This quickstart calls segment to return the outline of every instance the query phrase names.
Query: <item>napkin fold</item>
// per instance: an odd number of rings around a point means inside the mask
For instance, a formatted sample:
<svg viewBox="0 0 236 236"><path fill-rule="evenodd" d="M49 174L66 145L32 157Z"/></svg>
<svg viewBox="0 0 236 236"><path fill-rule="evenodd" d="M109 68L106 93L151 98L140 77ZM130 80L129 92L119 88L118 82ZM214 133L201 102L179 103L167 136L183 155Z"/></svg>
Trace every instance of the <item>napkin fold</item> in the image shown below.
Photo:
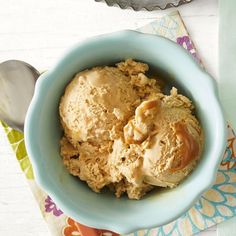
<svg viewBox="0 0 236 236"><path fill-rule="evenodd" d="M228 145L226 149L220 166L218 172L216 181L212 188L205 192L190 210L185 213L178 219L166 225L152 229L142 230L128 235L131 236L170 236L174 235L179 236L189 236L221 222L231 218L236 215L236 137L234 131L228 125ZM10 128L6 124L2 123L10 143L14 150L22 170L28 180L31 189L41 210L43 216L53 236L67 236L80 235L80 224L64 214L47 194L38 187L34 179L32 167L25 148L23 134ZM165 16L160 18L137 30L146 33L156 34L170 39L182 46L192 54L196 61L200 62L192 41L189 36L181 17L177 11L175 11ZM97 233L102 236L109 235L109 236L116 235L105 230L97 230Z"/></svg>
<svg viewBox="0 0 236 236"><path fill-rule="evenodd" d="M234 129L236 129L236 95L235 91L236 87L236 28L234 24L236 24L236 16L235 12L236 6L236 0L220 0L219 3L219 94L227 116ZM218 236L222 235L227 236L236 235L236 216L234 218L224 223L219 225L217 229L218 231Z"/></svg>
<svg viewBox="0 0 236 236"><path fill-rule="evenodd" d="M236 87L236 11L235 13L236 7L236 0L220 0L219 3L219 89L220 97L224 107L226 115L233 128L236 129L236 91L235 93Z"/></svg>

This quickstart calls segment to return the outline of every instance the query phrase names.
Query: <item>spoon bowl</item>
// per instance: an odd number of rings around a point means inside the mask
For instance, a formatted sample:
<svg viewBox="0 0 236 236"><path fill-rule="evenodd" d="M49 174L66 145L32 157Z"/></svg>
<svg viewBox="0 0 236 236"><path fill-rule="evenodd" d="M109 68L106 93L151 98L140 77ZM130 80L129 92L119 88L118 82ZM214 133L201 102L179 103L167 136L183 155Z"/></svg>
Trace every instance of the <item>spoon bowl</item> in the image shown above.
<svg viewBox="0 0 236 236"><path fill-rule="evenodd" d="M24 128L24 124L26 113L28 109L29 105L34 93L34 89L36 81L40 74L34 67L25 62L17 60L9 60L0 64L0 119L7 123L8 125L17 130L23 132Z"/></svg>

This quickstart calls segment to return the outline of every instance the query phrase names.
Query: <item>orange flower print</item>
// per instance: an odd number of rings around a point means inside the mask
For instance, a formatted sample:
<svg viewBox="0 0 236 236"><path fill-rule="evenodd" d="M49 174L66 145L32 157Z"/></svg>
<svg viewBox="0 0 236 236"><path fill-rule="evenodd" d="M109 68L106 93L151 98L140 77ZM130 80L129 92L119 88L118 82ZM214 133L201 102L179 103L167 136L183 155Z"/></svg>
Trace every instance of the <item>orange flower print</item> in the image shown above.
<svg viewBox="0 0 236 236"><path fill-rule="evenodd" d="M63 231L63 235L66 236L81 236L80 231L79 233L79 228L77 222L76 222L72 219L71 218L67 218L67 224L69 224L65 227L64 227Z"/></svg>
<svg viewBox="0 0 236 236"><path fill-rule="evenodd" d="M102 230L88 227L77 222L70 218L67 218L67 224L68 224L63 230L63 235L66 236L81 236L81 234L85 236L118 236L120 235L113 232L106 230Z"/></svg>

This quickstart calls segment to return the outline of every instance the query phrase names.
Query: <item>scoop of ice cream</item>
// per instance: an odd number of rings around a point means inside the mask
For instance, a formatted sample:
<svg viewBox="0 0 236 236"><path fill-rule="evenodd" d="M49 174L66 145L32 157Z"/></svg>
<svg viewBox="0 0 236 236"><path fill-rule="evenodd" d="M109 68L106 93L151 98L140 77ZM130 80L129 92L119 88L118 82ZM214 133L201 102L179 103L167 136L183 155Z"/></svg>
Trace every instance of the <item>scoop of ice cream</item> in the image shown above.
<svg viewBox="0 0 236 236"><path fill-rule="evenodd" d="M192 133L189 132L191 126L186 122L181 121L167 127L165 131L161 131L153 137L150 141L152 143L149 148L146 149L144 156L144 164L143 168L144 177L144 181L154 185L165 187L173 187L180 183L180 181L190 173L193 169L197 159L199 158L200 150L200 145Z"/></svg>
<svg viewBox="0 0 236 236"><path fill-rule="evenodd" d="M89 185L95 192L99 192L104 186L109 186L115 193L119 197L122 193L127 192L129 198L139 199L148 191L153 188L148 184L142 183L140 176L143 159L137 148L133 149L123 142L123 129L129 120L133 115L136 107L140 104L142 100L160 91L159 87L155 80L149 78L144 74L148 67L146 64L129 60L118 64L117 68L113 67L98 67L78 73L72 81L67 87L61 101L59 110L62 124L65 135L61 140L61 154L65 165L71 174L78 177ZM127 157L124 161L123 156Z"/></svg>
<svg viewBox="0 0 236 236"><path fill-rule="evenodd" d="M123 126L132 115L136 105L139 103L139 98L133 88L128 77L116 68L110 67L105 67L101 68L95 68L77 74L71 83L67 87L64 95L61 100L60 107L60 114L61 120L66 136L75 147L81 142L87 141L97 143L116 138L120 136Z"/></svg>
<svg viewBox="0 0 236 236"><path fill-rule="evenodd" d="M61 140L61 154L65 165L71 174L86 182L93 191L98 192L105 186L109 187L119 198L125 191L130 199L139 199L155 186L174 187L186 176L191 172L200 156L202 148L203 138L202 130L197 120L193 114L193 106L190 100L186 97L177 93L177 89L173 88L169 96L163 94L156 79L147 77L145 73L148 69L148 65L128 59L124 62L118 63L116 67L98 67L78 73L72 81L66 88L64 95L61 100L59 110L65 136Z"/></svg>
<svg viewBox="0 0 236 236"><path fill-rule="evenodd" d="M164 95L158 97L154 100L145 101L136 108L135 116L124 129L125 139L127 143L141 143L144 149L143 162L143 169L142 169L144 181L153 185L165 187L174 187L191 172L200 156L202 147L202 132L199 123L192 113L193 106L190 100L184 96L177 93L177 89L173 88L169 96Z"/></svg>

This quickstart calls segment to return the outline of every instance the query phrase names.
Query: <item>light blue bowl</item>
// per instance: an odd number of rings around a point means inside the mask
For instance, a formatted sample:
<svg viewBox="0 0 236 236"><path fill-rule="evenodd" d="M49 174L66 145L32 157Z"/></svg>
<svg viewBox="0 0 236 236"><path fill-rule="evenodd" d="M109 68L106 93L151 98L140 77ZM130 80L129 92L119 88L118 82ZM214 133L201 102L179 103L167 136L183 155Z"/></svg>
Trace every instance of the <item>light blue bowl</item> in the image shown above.
<svg viewBox="0 0 236 236"><path fill-rule="evenodd" d="M77 45L64 56L55 67L42 75L37 82L35 93L27 114L25 125L25 138L27 150L33 166L36 181L52 198L55 202L67 215L80 222L89 226L106 229L125 234L141 229L160 226L174 220L190 208L200 195L210 187L215 179L217 169L222 157L226 141L226 124L223 117L214 80L204 71L200 67L184 49L172 42L164 38L130 31L122 31L115 33L99 36L85 41ZM82 182L77 178L71 176L65 168L59 153L59 142L62 132L60 125L58 111L59 101L67 84L73 77L75 73L94 66L112 64L127 58L133 58L148 63L152 69L159 71L170 83L175 84L188 96L193 100L196 107L197 115L203 127L205 135L205 146L203 155L197 167L189 177L175 189L151 192L141 201L129 200L125 197L117 199L110 193L97 194L88 188L86 184Z"/></svg>

